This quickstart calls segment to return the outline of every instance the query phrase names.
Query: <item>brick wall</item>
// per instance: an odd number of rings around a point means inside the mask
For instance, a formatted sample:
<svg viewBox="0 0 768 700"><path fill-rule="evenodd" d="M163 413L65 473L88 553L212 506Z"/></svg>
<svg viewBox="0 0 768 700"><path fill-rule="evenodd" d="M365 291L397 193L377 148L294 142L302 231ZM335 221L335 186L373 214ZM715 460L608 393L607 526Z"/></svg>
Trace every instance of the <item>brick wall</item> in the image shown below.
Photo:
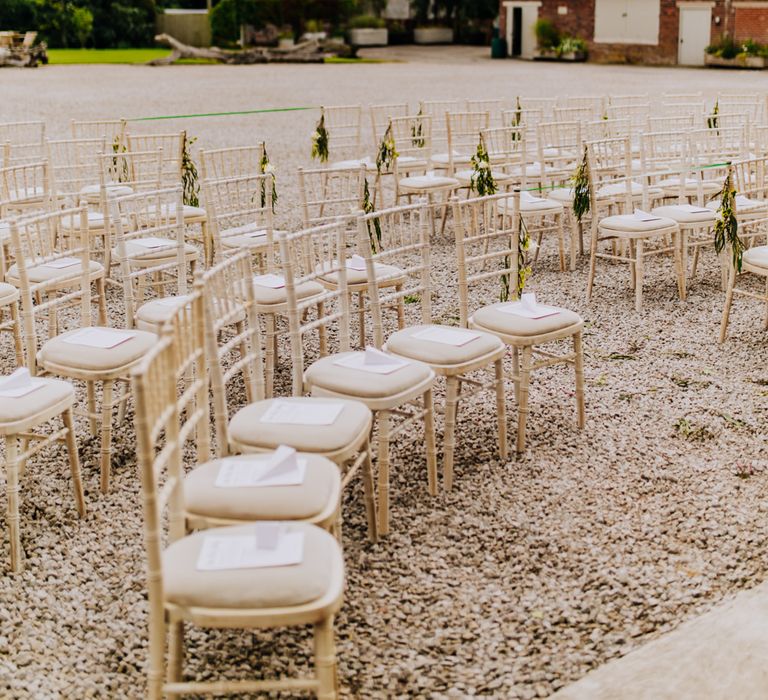
<svg viewBox="0 0 768 700"><path fill-rule="evenodd" d="M742 41L748 39L753 39L761 43L768 43L768 2L764 8L755 7L735 7L735 24L733 34L734 38L738 41Z"/></svg>

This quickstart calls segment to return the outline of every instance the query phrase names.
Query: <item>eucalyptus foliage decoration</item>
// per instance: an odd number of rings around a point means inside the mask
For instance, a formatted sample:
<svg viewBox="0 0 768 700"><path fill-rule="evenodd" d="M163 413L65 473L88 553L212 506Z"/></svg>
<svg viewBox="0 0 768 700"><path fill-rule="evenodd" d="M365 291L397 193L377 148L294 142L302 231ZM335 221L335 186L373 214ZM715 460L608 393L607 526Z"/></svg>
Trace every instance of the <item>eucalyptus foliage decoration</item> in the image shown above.
<svg viewBox="0 0 768 700"><path fill-rule="evenodd" d="M196 142L196 137L187 138L185 134L182 152L181 172L182 170L183 204L190 206L199 206L199 194L200 186L198 180L199 178L197 168L191 156L190 148Z"/></svg>
<svg viewBox="0 0 768 700"><path fill-rule="evenodd" d="M311 158L318 159L322 162L327 162L329 155L329 135L324 122L324 112L321 111L321 116L312 135L312 143Z"/></svg>
<svg viewBox="0 0 768 700"><path fill-rule="evenodd" d="M578 221L581 222L584 215L590 212L591 206L589 186L589 170L587 148L585 145L583 158L572 177L573 189L574 193L573 200L573 207L574 213Z"/></svg>
<svg viewBox="0 0 768 700"><path fill-rule="evenodd" d="M707 127L713 129L717 129L719 126L719 100L717 98L711 114L707 120Z"/></svg>
<svg viewBox="0 0 768 700"><path fill-rule="evenodd" d="M476 152L471 158L471 163L473 171L470 181L470 189L476 192L480 196L485 196L494 194L498 191L498 187L493 176L487 151L481 135Z"/></svg>
<svg viewBox="0 0 768 700"><path fill-rule="evenodd" d="M376 165L379 175L383 170L390 171L394 160L398 157L392 132L391 122L387 128L380 143L376 159Z"/></svg>
<svg viewBox="0 0 768 700"><path fill-rule="evenodd" d="M127 151L126 145L122 144L119 136L115 136L112 146L113 153L115 154L112 159L112 166L113 176L117 178L117 182L125 182L129 181L128 164L126 158L119 158L119 154Z"/></svg>
<svg viewBox="0 0 768 700"><path fill-rule="evenodd" d="M381 248L381 244L382 234L380 221L378 217L367 221L367 228L371 249L374 254L378 253ZM365 214L373 213L375 210L370 194L369 185L366 177L364 181L363 206L363 210Z"/></svg>
<svg viewBox="0 0 768 700"><path fill-rule="evenodd" d="M511 122L511 126L515 128L519 127L522 122L522 109L519 95L516 98L516 105ZM512 135L512 140L515 141L521 138L521 134L515 131Z"/></svg>
<svg viewBox="0 0 768 700"><path fill-rule="evenodd" d="M276 178L274 170L274 166L271 165L265 145L262 145L262 155L260 165L260 170L262 174L270 174L272 179L272 184L271 205L272 211L274 214L278 200L278 194L276 188ZM266 182L262 180L260 193L261 199L261 206L263 209L266 205Z"/></svg>
<svg viewBox="0 0 768 700"><path fill-rule="evenodd" d="M726 247L730 247L733 264L737 272L741 272L744 246L738 235L738 224L734 209L736 192L732 185L732 174L730 170L725 179L721 193L721 201L714 229L715 233L714 242L715 251L720 254Z"/></svg>
<svg viewBox="0 0 768 700"><path fill-rule="evenodd" d="M411 127L412 145L417 148L423 148L426 142L423 136L423 121L422 123L423 111L421 107L420 108L416 118Z"/></svg>
<svg viewBox="0 0 768 700"><path fill-rule="evenodd" d="M522 216L518 211L518 242L517 265L516 298L520 299L526 284L532 273L532 269L527 260L527 253L530 248L531 241L528 229ZM500 280L501 287L500 291L499 300L503 302L510 300L510 277L509 272L510 260L510 256L505 256L503 260L503 269L506 271L501 275Z"/></svg>

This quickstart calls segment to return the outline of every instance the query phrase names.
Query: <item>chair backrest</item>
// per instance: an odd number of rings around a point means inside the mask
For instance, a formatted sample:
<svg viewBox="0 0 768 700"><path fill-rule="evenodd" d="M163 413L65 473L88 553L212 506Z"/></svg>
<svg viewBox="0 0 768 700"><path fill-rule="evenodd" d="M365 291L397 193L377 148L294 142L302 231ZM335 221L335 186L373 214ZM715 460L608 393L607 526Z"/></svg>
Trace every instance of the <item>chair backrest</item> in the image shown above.
<svg viewBox="0 0 768 700"><path fill-rule="evenodd" d="M582 148L582 123L578 120L568 122L548 122L540 123L537 128L537 143L538 159L541 163L548 162L552 163L555 168L565 168L577 158Z"/></svg>
<svg viewBox="0 0 768 700"><path fill-rule="evenodd" d="M325 106L321 108L325 121L325 127L328 133L329 161L337 161L361 158L363 154L362 149L362 105Z"/></svg>
<svg viewBox="0 0 768 700"><path fill-rule="evenodd" d="M583 122L592 121L600 117L595 114L594 109L590 106L583 106L579 107L556 107L554 110L553 120L563 122L579 121Z"/></svg>
<svg viewBox="0 0 768 700"><path fill-rule="evenodd" d="M367 214L358 218L358 249L365 260L368 282L368 294L363 303L370 314L374 347L381 348L385 341L384 308L396 308L401 315L410 312L414 323L432 323L432 294L429 233L430 229L430 214L428 205L422 201L416 204L392 208Z"/></svg>
<svg viewBox="0 0 768 700"><path fill-rule="evenodd" d="M666 117L684 117L682 116L692 117L696 123L700 123L701 119L707 112L705 101L677 102L663 102L659 105L649 114L649 118L665 116Z"/></svg>
<svg viewBox="0 0 768 700"><path fill-rule="evenodd" d="M733 185L738 195L743 195L752 199L765 200L768 196L768 157L764 156L732 162L731 166L733 175Z"/></svg>
<svg viewBox="0 0 768 700"><path fill-rule="evenodd" d="M754 93L736 94L719 93L717 100L718 108L720 112L747 112L754 123L764 123L765 119L765 110L766 106L765 99Z"/></svg>
<svg viewBox="0 0 768 700"><path fill-rule="evenodd" d="M174 187L180 183L181 179L183 153L186 139L186 131L158 134L126 134L128 151L135 152L162 151L162 187Z"/></svg>
<svg viewBox="0 0 768 700"><path fill-rule="evenodd" d="M109 198L110 216L114 232L114 242L121 274L126 311L126 325L130 328L136 327L136 312L141 305L150 299L150 291L157 297L187 295L187 287L182 192L181 187ZM151 239L167 239L168 256L175 248L176 258L157 257L160 241ZM142 246L142 241L151 242L151 247Z"/></svg>
<svg viewBox="0 0 768 700"><path fill-rule="evenodd" d="M516 98L516 104L519 103L523 110L541 110L542 114L542 118L549 120L553 119L554 109L558 104L558 98L554 97L528 97L520 96Z"/></svg>
<svg viewBox="0 0 768 700"><path fill-rule="evenodd" d="M599 95L589 95L585 96L569 96L563 97L558 100L558 106L566 108L590 108L592 115L592 119L600 118L604 115L606 107L606 97Z"/></svg>
<svg viewBox="0 0 768 700"><path fill-rule="evenodd" d="M397 117L404 117L408 115L409 111L409 107L408 103L394 103L392 104L377 104L369 106L372 131L373 145L376 146L380 143L389 124L390 119Z"/></svg>
<svg viewBox="0 0 768 700"><path fill-rule="evenodd" d="M466 112L487 112L491 115L500 115L504 110L505 104L505 100L496 98L498 99L467 99L464 108Z"/></svg>
<svg viewBox="0 0 768 700"><path fill-rule="evenodd" d="M245 384L245 397L251 401L263 400L265 393L264 370L259 322L256 314L251 257L248 251L240 251L228 257L198 276L202 281L205 304L205 335L211 385L213 392L213 403L217 441L217 456L222 457L229 453L228 428L230 403L227 399L227 387L239 379Z"/></svg>
<svg viewBox="0 0 768 700"><path fill-rule="evenodd" d="M678 93L670 93L666 92L662 93L662 101L666 103L684 102L694 102L702 100L703 96L703 92L699 91L698 92Z"/></svg>
<svg viewBox="0 0 768 700"><path fill-rule="evenodd" d="M751 150L758 156L768 155L768 125L756 125L751 128L750 132L752 139Z"/></svg>
<svg viewBox="0 0 768 700"><path fill-rule="evenodd" d="M630 134L631 128L629 119L601 119L590 121L584 124L583 135L585 140L594 140L619 137Z"/></svg>
<svg viewBox="0 0 768 700"><path fill-rule="evenodd" d="M445 116L448 112L459 112L463 110L463 101L452 99L450 100L430 100L420 101L418 114L432 117L432 131L433 143L442 145L447 143L447 136Z"/></svg>
<svg viewBox="0 0 768 700"><path fill-rule="evenodd" d="M519 191L512 193L462 200L454 197L452 202L456 248L457 276L459 299L459 326L466 328L472 311L470 298L497 299L504 301L517 298L519 275L525 273L525 264L521 265L521 257L525 253L519 241L524 235L519 210Z"/></svg>
<svg viewBox="0 0 768 700"><path fill-rule="evenodd" d="M240 237L252 238L254 247L259 247L264 253L264 263L268 269L272 269L274 258L272 195L273 181L271 174L260 175L254 174L223 179L203 180L202 187L209 232L212 237L216 259L225 255L228 249L224 241L229 237Z"/></svg>
<svg viewBox="0 0 768 700"><path fill-rule="evenodd" d="M645 104L650 101L650 97L648 93L643 93L641 94L609 95L608 98L608 104L612 106L632 105L639 104Z"/></svg>
<svg viewBox="0 0 768 700"><path fill-rule="evenodd" d="M503 110L501 114L502 125L507 126L526 126L530 127L531 132L535 134L535 127L538 123L546 120L549 121L552 117L545 117L545 113L542 108L522 107L518 108Z"/></svg>
<svg viewBox="0 0 768 700"><path fill-rule="evenodd" d="M255 146L233 147L216 149L200 150L200 174L202 180L213 180L252 176L261 174L261 165L264 153L264 143Z"/></svg>
<svg viewBox="0 0 768 700"><path fill-rule="evenodd" d="M456 154L465 155L474 153L479 139L480 130L490 128L490 112L449 112L445 114L446 129L448 144L448 154L450 169L453 170L453 159Z"/></svg>
<svg viewBox="0 0 768 700"><path fill-rule="evenodd" d="M664 132L646 132L641 135L641 169L643 174L647 175L656 172L671 171L687 171L690 158L690 145L686 134L678 131L666 131Z"/></svg>
<svg viewBox="0 0 768 700"><path fill-rule="evenodd" d="M433 120L431 116L425 115L411 115L406 117L394 118L390 121L392 128L392 137L398 157L393 165L397 168L397 162L399 158L411 158L428 163L432 155L433 141Z"/></svg>
<svg viewBox="0 0 768 700"><path fill-rule="evenodd" d="M100 156L110 149L104 138L88 139L48 140L47 145L47 158L50 170L51 191L67 206L77 205L83 197L84 188L98 187L100 182Z"/></svg>
<svg viewBox="0 0 768 700"><path fill-rule="evenodd" d="M748 140L744 129L739 127L721 127L716 124L711 127L691 130L689 134L693 162L700 166L720 164L744 158L748 152ZM723 167L712 168L709 174L720 176Z"/></svg>
<svg viewBox="0 0 768 700"><path fill-rule="evenodd" d="M60 327L62 323L69 323L74 328L92 326L91 311L90 241L86 207L54 211L10 220L11 249L16 262L20 293L22 325L24 335L27 366L31 374L36 374L36 357L38 349L38 324L44 317L48 322L49 332ZM71 271L65 289L61 289L61 277L56 275L40 275L40 281L32 282L28 271L32 267L58 269L65 267ZM69 220L66 237L59 235L64 217ZM80 311L60 313L74 306Z"/></svg>
<svg viewBox="0 0 768 700"><path fill-rule="evenodd" d="M285 282L286 302L286 315L288 319L292 366L292 391L295 396L302 396L306 346L303 335L317 329L322 338L335 337L336 345L334 351L342 352L350 350L350 325L349 296L347 290L347 270L346 221L338 221L326 225L306 229L293 233L282 232L278 234L282 274ZM297 291L300 286L318 282L325 289L322 293L300 298ZM327 339L320 342L320 355L328 354ZM332 286L326 283L332 279ZM334 327L334 333L328 333Z"/></svg>
<svg viewBox="0 0 768 700"><path fill-rule="evenodd" d="M208 432L207 377L205 370L205 347L202 341L202 293L197 289L191 296L188 305L180 307L166 325L159 341L130 372L135 404L136 451L142 487L144 534L148 563L148 586L150 613L157 620L164 616L162 552L164 548L164 522L167 514L169 544L185 536L183 484L185 449L196 436L198 458L203 461L206 448L198 443ZM186 385L184 391L179 391L179 384L183 380Z"/></svg>
<svg viewBox="0 0 768 700"><path fill-rule="evenodd" d="M586 143L590 200L593 225L597 225L598 204L603 204L597 200L597 189L601 184L611 183L615 185L623 185L614 197L614 203L619 202L622 210L618 213L631 213L633 205L631 169L631 142L629 136L591 141ZM643 186L647 192L647 179L642 178ZM643 199L643 207L647 199L647 194Z"/></svg>
<svg viewBox="0 0 768 700"><path fill-rule="evenodd" d="M89 120L83 121L71 120L70 124L71 128L71 134L73 139L104 139L106 142L115 152L123 150L127 147L125 137L126 133L127 123L125 119L114 119L112 120Z"/></svg>
<svg viewBox="0 0 768 700"><path fill-rule="evenodd" d="M50 198L51 194L49 170L47 161L34 163L22 164L0 169L0 220L15 212L20 212L31 209L46 210L50 208Z"/></svg>
<svg viewBox="0 0 768 700"><path fill-rule="evenodd" d="M46 157L45 137L46 131L45 121L24 121L22 122L12 122L0 123L0 144L5 145L3 157L0 166L5 167L21 163L39 161Z"/></svg>
<svg viewBox="0 0 768 700"><path fill-rule="evenodd" d="M636 104L616 105L609 105L606 109L606 116L610 119L629 119L632 127L633 131L638 132L643 129L651 113L651 108L649 103L634 103Z"/></svg>
<svg viewBox="0 0 768 700"><path fill-rule="evenodd" d="M480 134L491 163L493 172L511 174L517 172L520 176L520 182L524 182L526 170L523 166L527 163L527 141L526 130L524 126L513 127L509 126L485 129L481 130Z"/></svg>
<svg viewBox="0 0 768 700"><path fill-rule="evenodd" d="M681 115L661 116L649 116L646 130L651 132L658 131L677 131L684 132L693 129L699 121L693 114L679 114Z"/></svg>
<svg viewBox="0 0 768 700"><path fill-rule="evenodd" d="M360 168L318 169L298 169L299 192L302 210L303 227L307 228L332 222L339 217L348 218L352 214L363 209L366 184L366 168L363 164Z"/></svg>

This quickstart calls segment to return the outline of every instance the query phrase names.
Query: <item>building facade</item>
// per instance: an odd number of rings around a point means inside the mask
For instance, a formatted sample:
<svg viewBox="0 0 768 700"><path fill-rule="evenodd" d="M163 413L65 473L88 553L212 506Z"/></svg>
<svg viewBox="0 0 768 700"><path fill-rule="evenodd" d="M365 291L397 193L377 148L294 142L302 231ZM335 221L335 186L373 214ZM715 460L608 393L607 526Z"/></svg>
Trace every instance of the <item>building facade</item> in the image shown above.
<svg viewBox="0 0 768 700"><path fill-rule="evenodd" d="M724 36L732 37L739 42L749 39L768 44L768 0L500 0L500 33L506 38L508 55L533 59L537 49L535 25L538 18L550 19L562 34L585 39L589 45L590 60L605 62L623 62L668 65L703 65L704 49Z"/></svg>

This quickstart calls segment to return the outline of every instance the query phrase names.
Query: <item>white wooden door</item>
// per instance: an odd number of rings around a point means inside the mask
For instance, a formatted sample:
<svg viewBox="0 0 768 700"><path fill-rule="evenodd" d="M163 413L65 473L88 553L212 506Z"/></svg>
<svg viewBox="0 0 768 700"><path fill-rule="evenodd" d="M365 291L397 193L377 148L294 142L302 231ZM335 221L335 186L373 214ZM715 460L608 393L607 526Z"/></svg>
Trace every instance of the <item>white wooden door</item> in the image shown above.
<svg viewBox="0 0 768 700"><path fill-rule="evenodd" d="M710 41L711 7L691 7L679 6L679 41L678 64L694 66L704 64L704 57L705 49Z"/></svg>

